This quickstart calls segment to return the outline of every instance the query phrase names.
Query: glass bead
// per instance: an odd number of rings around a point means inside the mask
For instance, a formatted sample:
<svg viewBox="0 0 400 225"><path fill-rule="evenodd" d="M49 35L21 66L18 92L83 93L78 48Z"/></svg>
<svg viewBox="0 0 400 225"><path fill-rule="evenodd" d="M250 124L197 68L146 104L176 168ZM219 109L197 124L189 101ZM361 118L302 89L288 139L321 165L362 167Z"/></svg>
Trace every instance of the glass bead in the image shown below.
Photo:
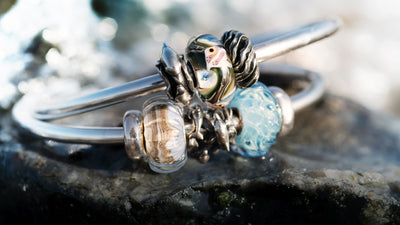
<svg viewBox="0 0 400 225"><path fill-rule="evenodd" d="M243 127L241 133L235 138L236 146L232 148L233 151L247 157L255 157L265 155L276 141L276 137L280 130L282 121L278 108L277 102L273 95L265 85L259 82L258 82L251 87L244 89L237 89L233 98L228 107L235 107L239 109L242 117Z"/></svg>
<svg viewBox="0 0 400 225"><path fill-rule="evenodd" d="M149 158L149 164L151 169L156 172L163 173L168 173L176 171L184 165L187 158L186 143L186 139L184 127L184 122L182 114L182 108L171 100L155 98L145 102L145 106L143 112L144 116L143 123L144 128L145 150Z"/></svg>
<svg viewBox="0 0 400 225"><path fill-rule="evenodd" d="M236 89L235 80L235 73L234 75L232 64L223 45L216 37L207 34L205 35L201 35L193 39L188 45L186 52L186 56L193 68L197 86L198 93L201 99L211 108L226 106L232 98Z"/></svg>

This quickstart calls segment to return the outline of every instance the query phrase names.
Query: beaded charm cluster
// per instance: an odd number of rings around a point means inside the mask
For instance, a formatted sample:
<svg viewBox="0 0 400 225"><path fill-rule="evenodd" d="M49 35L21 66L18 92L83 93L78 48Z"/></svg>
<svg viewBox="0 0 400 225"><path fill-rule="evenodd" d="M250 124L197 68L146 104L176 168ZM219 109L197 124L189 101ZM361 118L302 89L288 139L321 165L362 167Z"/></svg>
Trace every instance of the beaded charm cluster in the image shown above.
<svg viewBox="0 0 400 225"><path fill-rule="evenodd" d="M276 135L281 131L282 119L282 110L288 110L281 107L279 103L281 98L290 99L282 90L274 89L273 93L264 85L258 82L259 72L255 52L247 36L237 31L224 32L221 40L207 34L198 36L191 39L187 46L185 55L176 54L171 48L164 44L161 57L156 66L167 87L166 92L169 99L151 99L145 103L143 115L137 111L128 111L124 118L125 140L128 156L134 160L144 155L148 157L150 166L156 172L166 173L175 171L184 165L187 158L187 152L204 163L209 160L209 154L220 150L233 151L244 156L251 157L265 155L268 151L270 146L275 143Z"/></svg>
<svg viewBox="0 0 400 225"><path fill-rule="evenodd" d="M230 31L224 33L221 41L209 34L201 35L190 40L186 49L186 62L184 56L176 54L171 48L164 44L162 52L161 58L156 65L160 74L167 84L167 94L171 99L184 105L188 105L196 91L197 91L201 99L211 108L226 106L232 98L236 87L244 88L252 86L259 79L259 71L254 50L247 36L237 31Z"/></svg>

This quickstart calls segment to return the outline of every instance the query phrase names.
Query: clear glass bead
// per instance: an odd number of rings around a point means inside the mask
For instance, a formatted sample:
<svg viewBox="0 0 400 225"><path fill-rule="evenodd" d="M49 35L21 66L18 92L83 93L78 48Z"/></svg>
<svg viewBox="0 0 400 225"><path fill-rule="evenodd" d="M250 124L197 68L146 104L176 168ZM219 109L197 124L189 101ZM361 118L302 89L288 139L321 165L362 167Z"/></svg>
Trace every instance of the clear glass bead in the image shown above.
<svg viewBox="0 0 400 225"><path fill-rule="evenodd" d="M158 97L151 99L146 102L143 112L144 116L143 123L144 128L145 150L149 158L149 164L151 169L156 172L163 173L168 173L176 171L184 165L187 158L186 143L186 139L184 127L184 122L182 114L182 109L179 105L168 99Z"/></svg>

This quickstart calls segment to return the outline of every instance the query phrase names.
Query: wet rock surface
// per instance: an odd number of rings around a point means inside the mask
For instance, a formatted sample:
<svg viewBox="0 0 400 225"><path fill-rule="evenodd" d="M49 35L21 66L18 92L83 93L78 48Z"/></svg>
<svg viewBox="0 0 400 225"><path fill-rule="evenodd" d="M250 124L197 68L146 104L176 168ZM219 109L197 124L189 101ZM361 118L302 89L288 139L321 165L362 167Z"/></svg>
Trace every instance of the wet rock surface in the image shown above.
<svg viewBox="0 0 400 225"><path fill-rule="evenodd" d="M339 15L346 21L342 33L333 40L289 54L288 61L322 73L334 92L354 97L370 107L380 109L388 102L394 113L397 106L398 67L393 61L399 53L394 46L399 35L391 27L390 12L398 18L396 7L387 7L378 11L374 4L356 3L312 1L308 4L254 1L250 4L238 1L224 1L220 5L210 1L193 4L192 0L186 3L162 4L134 1L95 0L89 1L50 1L8 0L0 2L0 65L1 71L0 94L0 224L212 224L400 224L400 122L388 116L373 112L349 100L327 94L322 101L297 115L295 129L288 136L282 137L265 158L243 158L232 153L220 152L204 165L191 158L179 172L165 175L152 173L146 162L131 163L121 146L68 145L36 139L19 132L11 121L10 110L21 95L39 91L38 96L53 96L61 89L76 93L119 84L147 74L158 58L162 42L170 43L181 52L190 36L205 33L219 34L227 29L235 28L251 35L266 31L283 28L332 15ZM76 123L89 122L95 118L90 116L75 118Z"/></svg>
<svg viewBox="0 0 400 225"><path fill-rule="evenodd" d="M206 165L191 158L179 172L168 174L156 174L149 169L146 162L132 163L125 154L122 146L96 146L59 144L36 139L18 132L7 112L1 112L0 179L0 223L5 224L21 222L32 224L56 223L63 224L111 223L116 224L278 224L396 224L400 223L400 133L400 123L390 117L369 110L351 101L328 94L317 104L298 114L294 130L288 136L282 137L265 158L243 158L232 153L220 152L212 157ZM73 152L67 156L62 156L63 152Z"/></svg>

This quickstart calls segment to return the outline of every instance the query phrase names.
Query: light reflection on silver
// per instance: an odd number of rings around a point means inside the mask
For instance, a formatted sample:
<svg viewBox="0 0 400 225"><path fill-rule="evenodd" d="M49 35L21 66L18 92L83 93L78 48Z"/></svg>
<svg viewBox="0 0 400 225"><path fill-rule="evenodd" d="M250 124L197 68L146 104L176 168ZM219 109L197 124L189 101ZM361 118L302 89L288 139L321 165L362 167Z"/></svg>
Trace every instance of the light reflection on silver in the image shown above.
<svg viewBox="0 0 400 225"><path fill-rule="evenodd" d="M294 125L294 121L295 113L293 109L290 97L287 95L285 91L278 87L274 86L270 86L269 88L271 92L272 92L278 103L278 107L282 120L281 131L280 129L279 135L285 135L289 133L292 129Z"/></svg>

